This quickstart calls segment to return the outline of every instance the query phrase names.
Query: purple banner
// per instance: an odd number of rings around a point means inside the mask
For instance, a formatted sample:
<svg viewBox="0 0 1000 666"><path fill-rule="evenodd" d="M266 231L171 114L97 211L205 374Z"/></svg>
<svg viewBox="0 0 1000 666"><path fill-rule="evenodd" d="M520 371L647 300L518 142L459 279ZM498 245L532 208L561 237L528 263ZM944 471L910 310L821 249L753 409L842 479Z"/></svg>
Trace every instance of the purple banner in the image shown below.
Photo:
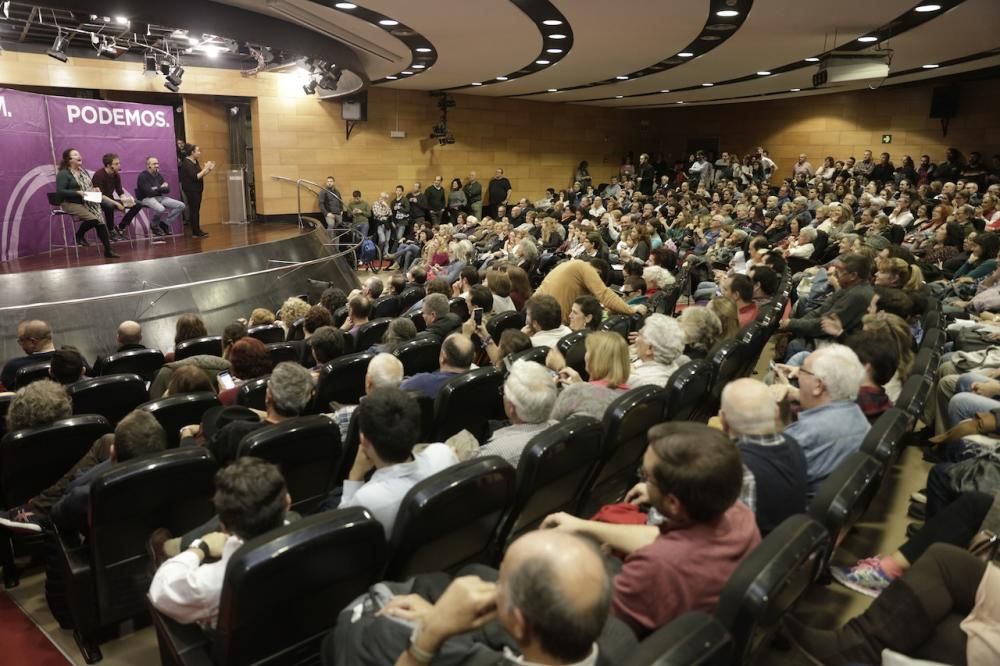
<svg viewBox="0 0 1000 666"><path fill-rule="evenodd" d="M84 167L92 174L103 167L101 158L106 152L119 154L122 165L121 179L124 190L134 196L137 176L145 167L146 157L159 157L161 173L171 186L170 196L180 199L172 109L164 106L36 95L0 89L0 145L4 146L5 158L0 165L0 209L4 209L2 242L0 256L4 260L48 251L50 233L55 243L63 243L63 224L70 240L75 231L66 215L51 218L47 192L54 192L55 167L65 149L74 148L81 153ZM137 232L148 234L148 211L143 211L133 222ZM115 221L120 221L122 213L118 213Z"/></svg>

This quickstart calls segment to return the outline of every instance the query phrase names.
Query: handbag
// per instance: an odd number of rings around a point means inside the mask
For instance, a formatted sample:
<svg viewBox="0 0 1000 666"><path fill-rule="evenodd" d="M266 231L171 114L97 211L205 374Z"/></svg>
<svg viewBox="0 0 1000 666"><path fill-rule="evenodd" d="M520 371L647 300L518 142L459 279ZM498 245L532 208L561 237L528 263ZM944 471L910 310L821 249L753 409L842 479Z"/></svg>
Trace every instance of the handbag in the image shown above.
<svg viewBox="0 0 1000 666"><path fill-rule="evenodd" d="M991 493L1000 488L1000 450L983 448L971 458L953 464L946 472L950 489L957 494L964 492L973 491Z"/></svg>

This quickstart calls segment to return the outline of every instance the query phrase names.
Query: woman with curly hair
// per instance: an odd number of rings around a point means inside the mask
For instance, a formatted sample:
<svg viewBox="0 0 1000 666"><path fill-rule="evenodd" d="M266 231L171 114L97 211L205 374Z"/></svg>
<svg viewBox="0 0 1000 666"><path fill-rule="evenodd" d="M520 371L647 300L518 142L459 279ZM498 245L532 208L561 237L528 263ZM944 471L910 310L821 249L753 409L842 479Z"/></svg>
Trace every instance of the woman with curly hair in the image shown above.
<svg viewBox="0 0 1000 666"><path fill-rule="evenodd" d="M308 312L311 306L305 301L296 297L290 297L284 301L279 311L279 318L277 322L285 332L286 340L294 324L297 320L303 318Z"/></svg>
<svg viewBox="0 0 1000 666"><path fill-rule="evenodd" d="M269 352L264 344L255 338L243 337L234 343L229 351L230 373L237 382L235 387L221 391L218 396L222 405L229 406L235 405L239 387L247 381L268 375L273 367Z"/></svg>

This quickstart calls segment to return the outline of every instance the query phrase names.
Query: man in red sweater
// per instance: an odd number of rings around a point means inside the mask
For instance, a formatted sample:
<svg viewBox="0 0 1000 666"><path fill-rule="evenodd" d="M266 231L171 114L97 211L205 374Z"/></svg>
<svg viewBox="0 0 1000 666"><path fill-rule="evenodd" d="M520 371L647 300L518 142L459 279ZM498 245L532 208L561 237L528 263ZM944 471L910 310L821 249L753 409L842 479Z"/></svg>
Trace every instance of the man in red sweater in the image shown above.
<svg viewBox="0 0 1000 666"><path fill-rule="evenodd" d="M615 576L612 613L631 627L640 639L688 611L712 612L729 577L746 556L761 542L753 512L739 500L743 474L740 453L724 433L699 423L674 422L655 425L648 433L649 445L642 461L642 476L645 480L630 491L625 499L651 504L664 518L660 526L611 524L580 519L561 512L547 517L541 526L587 535L626 555L620 572Z"/></svg>

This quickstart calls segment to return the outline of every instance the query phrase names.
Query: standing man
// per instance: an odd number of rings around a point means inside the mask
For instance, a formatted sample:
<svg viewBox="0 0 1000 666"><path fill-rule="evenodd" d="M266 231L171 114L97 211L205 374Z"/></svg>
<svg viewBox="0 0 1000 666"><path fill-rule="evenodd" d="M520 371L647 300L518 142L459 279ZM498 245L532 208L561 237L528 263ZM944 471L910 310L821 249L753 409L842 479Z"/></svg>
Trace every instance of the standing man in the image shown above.
<svg viewBox="0 0 1000 666"><path fill-rule="evenodd" d="M353 199L347 207L351 214L352 222L353 226L360 231L363 238L368 237L371 214L371 208L369 204L361 198L361 192L356 190L352 193Z"/></svg>
<svg viewBox="0 0 1000 666"><path fill-rule="evenodd" d="M104 167L96 172L92 179L94 185L100 189L104 198L101 205L112 241L125 238L125 230L142 208L131 195L124 192L121 182L121 161L117 154L109 153L104 155L102 159ZM114 214L116 210L124 211L128 209L119 226L114 227ZM116 201L114 194L119 195Z"/></svg>
<svg viewBox="0 0 1000 666"><path fill-rule="evenodd" d="M208 236L206 232L202 231L200 225L200 208L204 187L204 177L215 169L215 163L209 159L203 168L198 160L201 154L199 146L187 144L185 148L185 157L180 167L180 176L181 188L187 202L188 220L192 230L192 236L198 238Z"/></svg>
<svg viewBox="0 0 1000 666"><path fill-rule="evenodd" d="M410 217L413 224L425 221L425 217L427 208L427 202L420 182L416 182L408 196L408 200L410 205Z"/></svg>
<svg viewBox="0 0 1000 666"><path fill-rule="evenodd" d="M498 209L502 206L506 206L508 200L512 191L512 187L510 181L505 177L503 168L498 168L488 187L488 192L490 212L490 216L497 220L500 220Z"/></svg>
<svg viewBox="0 0 1000 666"><path fill-rule="evenodd" d="M320 221L324 228L336 228L341 224L343 216L343 202L341 194L336 187L334 177L328 176L324 187L319 194L319 203L321 215Z"/></svg>
<svg viewBox="0 0 1000 666"><path fill-rule="evenodd" d="M446 199L446 194L442 186L443 177L439 175L435 177L432 185L427 188L424 193L427 206L427 212L429 213L431 222L434 226L440 225L443 211L445 207Z"/></svg>
<svg viewBox="0 0 1000 666"><path fill-rule="evenodd" d="M154 156L149 156L146 162L146 170L139 174L137 181L137 194L142 205L153 211L150 221L150 228L154 236L166 236L172 233L170 225L181 216L185 206L182 202L166 196L170 189L164 178L159 171L159 160Z"/></svg>
<svg viewBox="0 0 1000 666"><path fill-rule="evenodd" d="M811 178L815 173L811 163L808 162L806 154L802 153L798 157L797 163L792 166L792 176L794 181L800 174L804 174L806 178Z"/></svg>
<svg viewBox="0 0 1000 666"><path fill-rule="evenodd" d="M651 196L656 183L656 176L655 169L651 163L648 153L642 153L640 156L640 163L637 172L637 177L638 187L641 193L647 196Z"/></svg>
<svg viewBox="0 0 1000 666"><path fill-rule="evenodd" d="M467 182L463 188L467 199L469 212L478 219L482 220L482 185L478 181L476 171L471 171L468 176Z"/></svg>

